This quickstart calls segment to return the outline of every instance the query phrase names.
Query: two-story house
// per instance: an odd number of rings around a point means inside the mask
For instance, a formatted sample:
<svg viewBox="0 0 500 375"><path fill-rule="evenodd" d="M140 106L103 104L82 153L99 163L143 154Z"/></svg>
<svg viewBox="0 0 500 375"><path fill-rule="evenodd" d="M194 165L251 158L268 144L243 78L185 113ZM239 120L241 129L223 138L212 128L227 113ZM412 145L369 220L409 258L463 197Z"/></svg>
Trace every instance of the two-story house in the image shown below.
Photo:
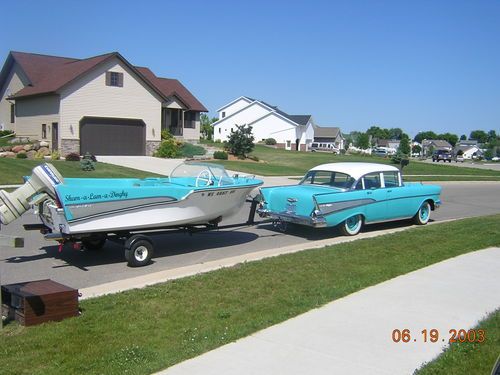
<svg viewBox="0 0 500 375"><path fill-rule="evenodd" d="M269 138L274 138L277 143L277 147L289 150L294 150L307 151L314 138L314 123L311 115L290 115L281 110L277 107L260 100L253 99L245 96L242 96L218 109L219 120L213 124L214 128L214 139L222 141L226 140L230 133L235 129L235 125L248 125L252 126L252 131L256 141L262 141Z"/></svg>
<svg viewBox="0 0 500 375"><path fill-rule="evenodd" d="M83 153L88 152L99 155L151 155L160 143L162 130L168 130L176 136L188 140L198 140L200 133L200 113L208 110L177 80L158 77L147 68L134 66L117 52L81 59L16 52L10 52L0 73L0 127L15 131L18 136L47 141L53 150L59 150L64 155L71 152Z"/></svg>

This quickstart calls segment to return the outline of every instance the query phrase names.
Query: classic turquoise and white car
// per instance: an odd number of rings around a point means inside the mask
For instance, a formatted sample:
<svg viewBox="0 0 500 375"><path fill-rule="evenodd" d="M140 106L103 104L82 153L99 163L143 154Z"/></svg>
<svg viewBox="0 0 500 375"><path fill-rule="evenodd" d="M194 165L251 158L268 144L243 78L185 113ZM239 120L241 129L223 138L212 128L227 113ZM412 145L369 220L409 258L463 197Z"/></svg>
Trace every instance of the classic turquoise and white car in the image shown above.
<svg viewBox="0 0 500 375"><path fill-rule="evenodd" d="M309 170L298 185L260 188L260 206L257 210L261 217L268 217L279 223L294 223L314 227L331 227L339 225L344 235L357 235L364 224L413 218L416 224L423 225L429 221L431 210L437 209L441 203L440 197L441 187L436 185L426 185L419 183L404 183L399 169L391 165L371 163L331 163L317 166Z"/></svg>

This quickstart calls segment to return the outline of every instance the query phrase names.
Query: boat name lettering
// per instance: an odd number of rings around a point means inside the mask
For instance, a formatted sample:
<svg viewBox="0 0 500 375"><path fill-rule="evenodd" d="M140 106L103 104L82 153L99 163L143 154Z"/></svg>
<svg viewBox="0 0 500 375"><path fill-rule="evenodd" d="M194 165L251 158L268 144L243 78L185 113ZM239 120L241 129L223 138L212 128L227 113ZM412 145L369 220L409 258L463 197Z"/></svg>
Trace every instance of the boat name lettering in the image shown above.
<svg viewBox="0 0 500 375"><path fill-rule="evenodd" d="M123 190L121 191L112 191L108 193L100 194L95 193L91 193L88 195L75 196L70 194L65 195L65 200L69 202L82 201L94 200L105 199L120 199L127 198L129 193Z"/></svg>

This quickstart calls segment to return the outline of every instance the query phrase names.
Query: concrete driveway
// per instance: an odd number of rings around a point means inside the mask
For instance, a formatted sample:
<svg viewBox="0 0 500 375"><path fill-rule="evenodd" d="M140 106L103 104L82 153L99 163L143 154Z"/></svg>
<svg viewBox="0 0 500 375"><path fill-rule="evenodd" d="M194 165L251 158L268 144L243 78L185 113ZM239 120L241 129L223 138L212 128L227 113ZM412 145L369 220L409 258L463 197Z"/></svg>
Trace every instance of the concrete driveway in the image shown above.
<svg viewBox="0 0 500 375"><path fill-rule="evenodd" d="M184 159L166 159L147 156L96 156L97 160L101 162L107 163L150 172L163 175L169 175L173 169L186 160Z"/></svg>

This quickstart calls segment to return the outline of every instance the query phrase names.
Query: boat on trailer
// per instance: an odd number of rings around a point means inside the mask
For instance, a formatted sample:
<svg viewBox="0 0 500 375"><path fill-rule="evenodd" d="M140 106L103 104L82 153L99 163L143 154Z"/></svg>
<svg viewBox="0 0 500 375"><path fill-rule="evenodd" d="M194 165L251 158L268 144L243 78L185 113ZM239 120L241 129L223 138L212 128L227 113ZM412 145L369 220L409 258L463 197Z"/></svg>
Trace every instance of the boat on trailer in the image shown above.
<svg viewBox="0 0 500 375"><path fill-rule="evenodd" d="M237 213L242 207L251 191L264 183L252 176L229 176L222 165L198 162L186 162L176 167L168 177L138 179L134 178L65 178L49 163L35 167L31 176L24 185L10 193L0 190L0 222L7 224L19 217L32 206L43 224L25 225L25 229L40 229L47 239L58 240L62 245L66 242L80 243L88 249L100 249L111 235L125 241L125 257L131 266L141 266L147 264L151 258L153 251L152 242L147 235L134 233L163 229L204 227L209 228L217 227L219 222Z"/></svg>

